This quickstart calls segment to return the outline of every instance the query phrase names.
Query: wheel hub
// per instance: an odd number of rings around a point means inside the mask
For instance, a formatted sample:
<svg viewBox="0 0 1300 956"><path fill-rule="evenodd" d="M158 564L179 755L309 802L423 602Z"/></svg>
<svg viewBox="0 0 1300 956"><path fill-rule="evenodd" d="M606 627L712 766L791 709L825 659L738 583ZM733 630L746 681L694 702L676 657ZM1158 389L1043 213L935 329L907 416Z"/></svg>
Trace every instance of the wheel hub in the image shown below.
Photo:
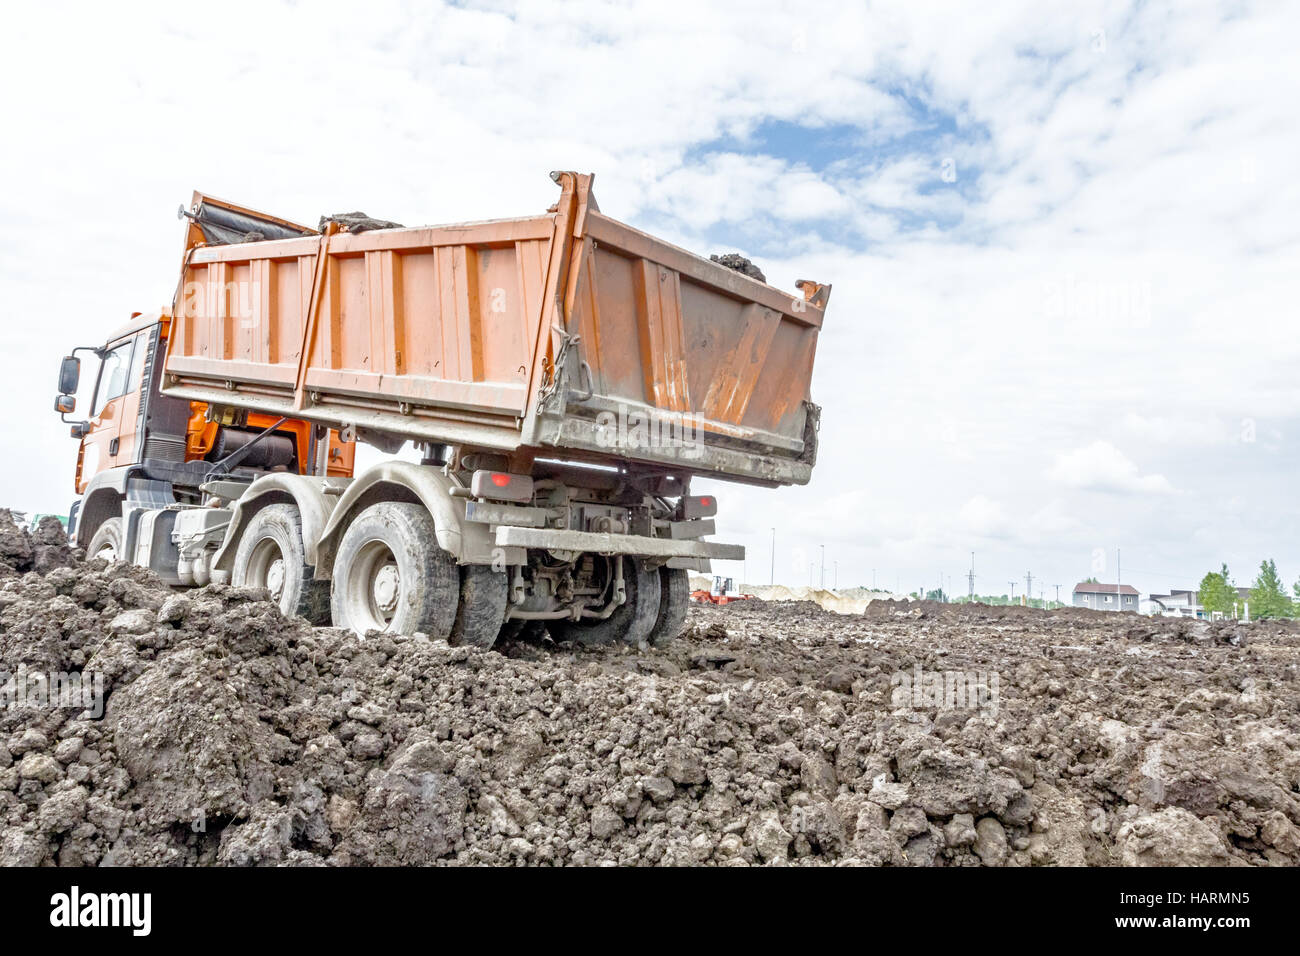
<svg viewBox="0 0 1300 956"><path fill-rule="evenodd" d="M395 563L388 563L379 568L375 575L372 590L373 597L376 608L385 616L391 616L397 607L401 588L400 573Z"/></svg>
<svg viewBox="0 0 1300 956"><path fill-rule="evenodd" d="M283 593L285 581L285 566L282 558L276 558L270 564L266 573L266 587L277 602Z"/></svg>

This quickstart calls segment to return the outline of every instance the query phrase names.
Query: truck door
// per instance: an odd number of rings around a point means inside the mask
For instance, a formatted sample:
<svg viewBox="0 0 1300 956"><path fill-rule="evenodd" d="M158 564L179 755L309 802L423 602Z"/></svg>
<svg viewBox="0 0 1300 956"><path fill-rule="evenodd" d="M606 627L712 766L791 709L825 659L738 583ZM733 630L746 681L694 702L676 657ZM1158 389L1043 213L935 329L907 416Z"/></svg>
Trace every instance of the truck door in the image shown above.
<svg viewBox="0 0 1300 956"><path fill-rule="evenodd" d="M82 493L89 480L98 472L124 464L133 463L136 459L139 412L139 393L149 333L148 328L108 347L102 360L91 411L90 431L83 437L77 477L77 492Z"/></svg>

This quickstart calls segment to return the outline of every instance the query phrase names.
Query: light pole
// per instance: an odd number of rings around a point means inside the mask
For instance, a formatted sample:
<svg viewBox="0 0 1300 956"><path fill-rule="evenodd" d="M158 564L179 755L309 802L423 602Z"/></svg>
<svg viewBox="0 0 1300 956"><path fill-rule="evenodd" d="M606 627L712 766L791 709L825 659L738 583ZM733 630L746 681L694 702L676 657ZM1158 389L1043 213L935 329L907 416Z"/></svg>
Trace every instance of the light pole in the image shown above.
<svg viewBox="0 0 1300 956"><path fill-rule="evenodd" d="M819 546L820 548L820 575L819 588L824 589L825 582L824 577L825 563L824 559L825 553L825 548L824 544Z"/></svg>

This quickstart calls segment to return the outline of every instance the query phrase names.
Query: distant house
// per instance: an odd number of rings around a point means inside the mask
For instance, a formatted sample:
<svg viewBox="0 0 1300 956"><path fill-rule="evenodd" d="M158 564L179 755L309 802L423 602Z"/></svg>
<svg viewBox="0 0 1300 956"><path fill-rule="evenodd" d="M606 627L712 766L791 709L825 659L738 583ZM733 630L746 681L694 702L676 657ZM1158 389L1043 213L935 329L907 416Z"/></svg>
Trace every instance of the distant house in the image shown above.
<svg viewBox="0 0 1300 956"><path fill-rule="evenodd" d="M1081 582L1073 588L1073 606L1108 611L1124 610L1136 612L1138 608L1139 592L1133 586L1088 582Z"/></svg>
<svg viewBox="0 0 1300 956"><path fill-rule="evenodd" d="M1202 619L1208 616L1200 603L1197 591L1178 589L1172 589L1168 594L1150 594L1149 599L1158 606L1158 613L1163 616L1188 617Z"/></svg>
<svg viewBox="0 0 1300 956"><path fill-rule="evenodd" d="M1151 594L1148 599L1156 605L1157 613L1163 616L1188 617L1207 620L1211 615L1204 609L1199 600L1199 590L1172 589L1168 594ZM1239 605L1239 611L1244 611L1250 597L1250 587L1239 586L1235 588Z"/></svg>

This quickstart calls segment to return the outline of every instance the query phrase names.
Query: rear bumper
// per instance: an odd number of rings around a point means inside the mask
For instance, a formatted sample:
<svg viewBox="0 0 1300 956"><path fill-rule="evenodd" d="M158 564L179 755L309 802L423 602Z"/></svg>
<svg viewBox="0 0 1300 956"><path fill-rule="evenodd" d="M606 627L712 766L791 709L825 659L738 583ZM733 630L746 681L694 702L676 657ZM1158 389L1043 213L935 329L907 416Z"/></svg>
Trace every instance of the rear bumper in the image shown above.
<svg viewBox="0 0 1300 956"><path fill-rule="evenodd" d="M610 554L622 554L649 557L730 560L744 560L745 552L744 546L695 540L676 540L630 535L507 526L500 526L495 529L495 544L500 547L516 547Z"/></svg>

